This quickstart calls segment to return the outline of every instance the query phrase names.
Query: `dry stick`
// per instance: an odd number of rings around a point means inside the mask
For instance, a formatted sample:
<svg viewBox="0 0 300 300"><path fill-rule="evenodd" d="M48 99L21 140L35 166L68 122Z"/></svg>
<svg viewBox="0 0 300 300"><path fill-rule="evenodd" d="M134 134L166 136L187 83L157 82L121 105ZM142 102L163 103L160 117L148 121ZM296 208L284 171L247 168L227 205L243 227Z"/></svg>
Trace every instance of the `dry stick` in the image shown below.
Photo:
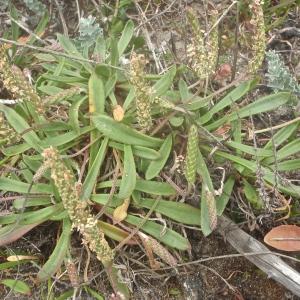
<svg viewBox="0 0 300 300"><path fill-rule="evenodd" d="M41 47L25 44L11 40L6 39L4 38L0 38L0 42L2 42L14 45L21 47L27 48L38 51L64 57L74 60L91 63L95 65L99 63L95 60L87 59L86 58L69 55L68 54L56 51ZM127 72L125 69L119 67L113 66L109 64L102 63L102 65L104 65L108 67L122 71Z"/></svg>
<svg viewBox="0 0 300 300"><path fill-rule="evenodd" d="M10 16L9 17L13 23L14 22L16 24L30 35L34 37L38 40L45 45L48 45L48 43L43 40L36 34L32 31L17 20Z"/></svg>
<svg viewBox="0 0 300 300"><path fill-rule="evenodd" d="M218 25L222 19L226 16L229 11L237 2L238 1L233 1L230 5L223 13L221 16L215 23L208 31L205 35L204 38L206 38L217 25L218 27Z"/></svg>
<svg viewBox="0 0 300 300"><path fill-rule="evenodd" d="M295 262L300 263L300 260L296 258L286 255L283 254L270 251L262 251L258 252L252 252L238 253L222 255L209 257L183 263L179 264L176 265L176 268L199 264L202 263L217 260L221 260L225 259L238 258L244 257L245 258L259 256L273 255L279 257L285 258ZM161 267L160 270L167 270L172 269L175 267L168 266L166 267ZM135 271L145 271L148 269L139 269Z"/></svg>
<svg viewBox="0 0 300 300"><path fill-rule="evenodd" d="M237 5L235 6L237 7L236 18L235 37L234 55L232 70L231 79L232 82L234 80L236 73L237 68L238 50L238 46L239 28L239 4L240 3L236 2Z"/></svg>
<svg viewBox="0 0 300 300"><path fill-rule="evenodd" d="M169 113L165 118L164 118L162 122L161 122L151 131L150 136L156 135L155 134L159 131L160 131L169 120L171 117L175 116L177 112L175 112L177 111Z"/></svg>
<svg viewBox="0 0 300 300"><path fill-rule="evenodd" d="M156 55L155 51L155 47L154 47L152 42L148 31L146 27L147 26L142 26L142 31L144 36L146 40L147 45L152 54L153 58L155 62L156 68L158 73L160 73L161 72L159 71L164 69ZM136 0L134 0L135 5L137 9L140 13L143 19L147 20L147 19L144 12L139 5Z"/></svg>
<svg viewBox="0 0 300 300"><path fill-rule="evenodd" d="M64 35L68 37L69 36L68 34L68 30L63 14L61 7L57 0L55 0L55 1L58 11L61 21L63 28Z"/></svg>
<svg viewBox="0 0 300 300"><path fill-rule="evenodd" d="M175 4L177 0L174 0L168 7L159 13L155 14L150 18L146 20L148 21L143 22L137 26L137 30L138 29L141 27L145 25L154 19L155 19L164 14Z"/></svg>
<svg viewBox="0 0 300 300"><path fill-rule="evenodd" d="M136 233L138 233L138 232L148 220L150 216L153 212L157 205L160 199L158 198L157 198L148 212L144 218L134 229L129 235L116 246L114 250L117 251L121 249L127 242L133 238Z"/></svg>
<svg viewBox="0 0 300 300"><path fill-rule="evenodd" d="M88 270L90 262L91 257L91 253L88 246L85 243L84 245L86 249L87 255L86 263L84 269L84 281L85 283L89 282L88 275Z"/></svg>
<svg viewBox="0 0 300 300"><path fill-rule="evenodd" d="M76 27L76 31L79 27L81 17L80 10L80 6L78 0L76 0L76 4L78 19L78 23Z"/></svg>
<svg viewBox="0 0 300 300"><path fill-rule="evenodd" d="M263 129L254 131L255 134L262 133L274 130L279 129L294 123L300 121L300 116L294 119L278 125Z"/></svg>
<svg viewBox="0 0 300 300"><path fill-rule="evenodd" d="M117 17L119 8L120 0L116 0L115 8L113 16L113 18L116 18Z"/></svg>
<svg viewBox="0 0 300 300"><path fill-rule="evenodd" d="M255 252L250 256L245 257L249 260L264 272L270 277L278 282L283 285L293 293L300 297L300 274L277 256L288 258L299 262L299 260L288 256L274 253L269 253L263 256L257 254L260 252L268 251L268 248L238 227L236 224L226 217L223 216L217 219L219 224L217 231L224 236L224 237L238 252L242 253Z"/></svg>

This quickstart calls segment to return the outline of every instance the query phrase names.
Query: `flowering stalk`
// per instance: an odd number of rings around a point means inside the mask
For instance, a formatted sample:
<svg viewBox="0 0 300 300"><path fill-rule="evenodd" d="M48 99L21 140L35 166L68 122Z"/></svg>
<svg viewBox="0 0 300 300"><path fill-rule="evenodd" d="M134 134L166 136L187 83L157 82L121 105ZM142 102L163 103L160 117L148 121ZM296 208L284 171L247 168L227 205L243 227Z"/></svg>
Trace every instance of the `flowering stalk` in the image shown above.
<svg viewBox="0 0 300 300"><path fill-rule="evenodd" d="M41 100L39 96L35 91L32 86L28 81L21 70L16 66L10 64L6 55L6 50L10 47L4 44L0 46L0 78L3 82L4 86L15 98L32 103L39 113L44 112L44 108Z"/></svg>
<svg viewBox="0 0 300 300"><path fill-rule="evenodd" d="M192 34L191 43L187 47L187 54L191 68L193 69L200 79L204 79L210 76L214 73L217 61L219 48L218 47L218 30L216 25L211 31L209 35L206 40L196 15L195 11L190 7L187 12L187 16L191 27ZM214 25L217 20L218 11L212 10L211 24Z"/></svg>
<svg viewBox="0 0 300 300"><path fill-rule="evenodd" d="M251 40L252 59L249 61L248 68L249 73L255 74L260 67L264 59L266 44L265 30L264 19L263 8L260 0L252 0L251 2L250 8L252 12L252 17L249 23L252 25Z"/></svg>
<svg viewBox="0 0 300 300"><path fill-rule="evenodd" d="M5 143L8 144L14 144L20 141L21 137L20 136L8 123L3 112L0 112L0 141Z"/></svg>
<svg viewBox="0 0 300 300"><path fill-rule="evenodd" d="M105 240L103 231L97 225L98 221L90 212L85 201L80 200L75 187L75 179L73 174L66 166L61 159L57 150L52 147L44 150L43 155L45 161L45 165L51 169L51 177L54 181L56 185L63 203L64 207L67 211L74 227L78 229L83 236L83 242L89 245L89 248L96 253L98 259L106 266L112 262L114 255L113 251Z"/></svg>
<svg viewBox="0 0 300 300"><path fill-rule="evenodd" d="M189 184L194 184L196 177L196 167L198 148L198 131L196 126L192 125L190 128L188 136L187 147L186 155L185 172L185 176Z"/></svg>
<svg viewBox="0 0 300 300"><path fill-rule="evenodd" d="M137 120L140 126L143 130L147 131L151 128L152 124L151 111L152 101L151 97L152 91L151 87L148 84L145 78L144 68L147 62L144 56L133 53L131 57L131 61L130 82L134 86L135 92L135 98L137 114Z"/></svg>

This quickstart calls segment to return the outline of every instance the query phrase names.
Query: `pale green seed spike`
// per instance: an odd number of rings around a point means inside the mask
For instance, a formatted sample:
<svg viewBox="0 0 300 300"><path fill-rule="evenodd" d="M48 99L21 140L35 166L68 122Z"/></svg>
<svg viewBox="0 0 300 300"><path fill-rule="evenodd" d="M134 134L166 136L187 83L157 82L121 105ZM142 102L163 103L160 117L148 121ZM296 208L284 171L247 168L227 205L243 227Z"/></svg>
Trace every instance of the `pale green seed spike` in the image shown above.
<svg viewBox="0 0 300 300"><path fill-rule="evenodd" d="M196 126L192 125L189 130L187 146L186 158L185 169L185 176L188 182L188 183L193 184L195 183L196 175L196 164L197 160L198 142L198 131Z"/></svg>
<svg viewBox="0 0 300 300"><path fill-rule="evenodd" d="M249 73L254 75L260 67L264 59L265 54L266 42L264 19L263 8L261 4L260 0L252 0L250 6L249 6L252 12L252 17L249 23L253 26L251 42L252 57L249 62L248 67Z"/></svg>
<svg viewBox="0 0 300 300"><path fill-rule="evenodd" d="M3 142L3 141L7 144L14 144L20 141L21 137L8 123L3 113L1 111L0 114L0 141Z"/></svg>
<svg viewBox="0 0 300 300"><path fill-rule="evenodd" d="M10 47L4 44L5 45L0 46L0 78L3 82L4 87L13 95L16 99L29 102L33 104L40 114L44 112L44 107L39 96L33 87L28 81L21 70L16 66L11 64L8 60L6 54L6 50Z"/></svg>
<svg viewBox="0 0 300 300"><path fill-rule="evenodd" d="M76 188L74 175L67 167L61 159L57 150L51 147L52 148L45 149L43 153L44 160L44 164L51 169L51 177L54 181L60 195L63 204L72 222L73 227L77 228L83 236L83 242L87 244L92 251L96 253L98 259L106 266L112 262L114 255L114 251L111 249L104 236L104 232L99 228L97 219L91 214L86 201L80 201Z"/></svg>
<svg viewBox="0 0 300 300"><path fill-rule="evenodd" d="M144 56L133 53L131 57L131 62L130 83L134 86L135 94L135 99L137 116L137 120L142 130L147 131L151 128L152 124L151 110L152 106L152 99L151 101L152 92L151 88L148 84L145 78L144 68L145 68L147 62Z"/></svg>
<svg viewBox="0 0 300 300"><path fill-rule="evenodd" d="M204 79L210 76L214 73L217 61L219 49L218 44L218 30L215 24L217 20L218 12L213 10L211 13L212 14L210 22L211 28L210 32L207 38L205 38L203 33L195 11L191 8L187 10L187 15L191 30L191 38L190 43L187 47L187 55L189 60L189 64L192 70L197 74L200 79Z"/></svg>

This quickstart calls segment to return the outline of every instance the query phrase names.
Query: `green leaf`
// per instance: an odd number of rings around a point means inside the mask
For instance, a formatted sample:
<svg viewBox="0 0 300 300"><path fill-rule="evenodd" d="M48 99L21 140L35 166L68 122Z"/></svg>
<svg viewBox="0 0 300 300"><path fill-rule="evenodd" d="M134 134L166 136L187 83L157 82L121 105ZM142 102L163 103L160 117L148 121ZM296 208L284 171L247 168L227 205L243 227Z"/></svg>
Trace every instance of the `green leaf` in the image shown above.
<svg viewBox="0 0 300 300"><path fill-rule="evenodd" d="M122 56L132 38L134 31L134 24L131 19L126 24L124 28L121 36L118 42L118 50L119 56Z"/></svg>
<svg viewBox="0 0 300 300"><path fill-rule="evenodd" d="M88 294L89 294L94 298L92 299L100 300L104 300L104 297L96 292L96 291L87 286L84 287L84 288Z"/></svg>
<svg viewBox="0 0 300 300"><path fill-rule="evenodd" d="M175 195L176 193L175 189L169 184L164 182L150 181L138 179L137 178L135 187L135 191L138 191L154 195L167 196ZM113 181L104 181L106 182L102 182L96 187L99 188L108 188L112 187L112 185ZM117 180L115 183L116 186L119 186L121 181Z"/></svg>
<svg viewBox="0 0 300 300"><path fill-rule="evenodd" d="M176 232L152 221L147 220L145 224L143 225L141 229L166 245L179 250L187 250L191 248L189 241ZM129 214L125 220L125 221L132 225L139 226L143 220L141 218L130 215ZM113 213L113 209L109 208L107 208L108 213L112 214Z"/></svg>
<svg viewBox="0 0 300 300"><path fill-rule="evenodd" d="M162 141L160 139L151 137L141 133L124 124L118 122L107 116L101 115L97 115L92 117L92 121L96 128L106 136L113 140L126 144L135 145L153 148L160 146Z"/></svg>
<svg viewBox="0 0 300 300"><path fill-rule="evenodd" d="M94 161L91 166L86 177L82 187L82 193L80 197L83 200L87 200L89 199L94 187L97 182L97 178L100 171L101 166L104 160L107 148L108 143L108 139L107 137L102 141L101 146L96 156Z"/></svg>
<svg viewBox="0 0 300 300"><path fill-rule="evenodd" d="M229 141L225 143L228 146L241 151L242 152L252 155L256 157L269 157L273 155L273 151L272 150L256 148L248 145L244 145L244 144L233 141Z"/></svg>
<svg viewBox="0 0 300 300"><path fill-rule="evenodd" d="M120 186L120 190L118 196L119 199L126 199L130 197L132 193L135 188L136 182L136 169L133 155L132 151L131 146L127 145L124 145L124 169L122 178Z"/></svg>
<svg viewBox="0 0 300 300"><path fill-rule="evenodd" d="M58 204L57 204L34 211L23 212L22 214L14 214L12 213L7 215L1 216L0 217L0 224L8 224L16 222L18 219L20 224L24 225L38 223L42 223L48 220L52 215L60 213L63 209L62 204L60 203Z"/></svg>
<svg viewBox="0 0 300 300"><path fill-rule="evenodd" d="M18 209L22 209L24 207L34 207L51 205L51 198L49 197L29 198L28 196L25 200L25 196L24 198L15 199L13 203L13 207L18 210Z"/></svg>
<svg viewBox="0 0 300 300"><path fill-rule="evenodd" d="M5 148L1 148L1 152L6 156L14 156L18 154L22 153L30 149L31 147L30 145L26 143L21 143L23 144L19 144Z"/></svg>
<svg viewBox="0 0 300 300"><path fill-rule="evenodd" d="M105 41L104 37L100 36L96 41L96 44L94 50L94 57L97 57L104 61L106 56L106 39Z"/></svg>
<svg viewBox="0 0 300 300"><path fill-rule="evenodd" d="M31 294L31 290L29 286L24 282L19 280L11 279L3 279L5 280L1 280L0 283L8 287L15 292L27 295L29 296Z"/></svg>
<svg viewBox="0 0 300 300"><path fill-rule="evenodd" d="M72 290L69 290L65 292L59 296L54 299L56 300L69 300L74 294L74 289L70 289Z"/></svg>
<svg viewBox="0 0 300 300"><path fill-rule="evenodd" d="M116 241L120 242L126 238L127 236L128 238L129 233L113 225L102 221L98 221L98 225L102 231L103 231L106 236Z"/></svg>
<svg viewBox="0 0 300 300"><path fill-rule="evenodd" d="M157 205L155 207L155 211L160 213L180 223L191 225L195 225L200 226L200 218L201 214L200 209L193 207L189 204L164 200L159 200ZM138 206L142 206L142 207L150 209L154 204L156 200L148 198L141 198L140 203L139 201Z"/></svg>
<svg viewBox="0 0 300 300"><path fill-rule="evenodd" d="M110 57L110 61L112 66L117 66L119 62L119 58L118 47L117 43L114 37L111 37L110 42L110 52L111 56ZM112 69L112 75L115 71L115 69Z"/></svg>
<svg viewBox="0 0 300 300"><path fill-rule="evenodd" d="M11 243L19 239L24 235L35 227L39 225L41 223L38 223L34 224L26 225L14 224L8 225L1 228L0 229L0 246L3 246Z"/></svg>
<svg viewBox="0 0 300 300"><path fill-rule="evenodd" d="M69 123L73 129L73 131L77 133L78 134L80 134L80 125L78 117L79 115L79 111L80 107L87 98L87 96L83 96L82 98L78 99L72 103L72 104L69 111Z"/></svg>
<svg viewBox="0 0 300 300"><path fill-rule="evenodd" d="M159 158L160 158L160 154L156 150L148 148L142 146L138 146L132 145L132 148L133 154L142 158L145 158L149 160L155 160ZM124 152L124 144L118 143L113 141L109 141L109 146L115 148Z"/></svg>
<svg viewBox="0 0 300 300"><path fill-rule="evenodd" d="M16 261L10 261L2 263L0 263L0 271L6 270L12 268L16 266L19 266L21 264L30 263L30 260L20 260Z"/></svg>
<svg viewBox="0 0 300 300"><path fill-rule="evenodd" d="M128 108L133 101L135 97L135 91L134 87L131 86L131 87L127 96L124 102L123 107L124 111L127 111Z"/></svg>
<svg viewBox="0 0 300 300"><path fill-rule="evenodd" d="M53 194L53 190L51 186L46 184L34 184L30 190L30 184L15 180L8 178L0 178L0 190L13 192L20 193L26 193L24 194L31 193L29 194L38 193L49 194Z"/></svg>
<svg viewBox="0 0 300 300"><path fill-rule="evenodd" d="M39 272L38 271L37 277L39 281L44 281L48 279L55 274L61 265L66 256L69 247L71 234L71 223L68 219L64 219L63 226L63 230L59 239L55 247L55 248L47 261L43 266Z"/></svg>
<svg viewBox="0 0 300 300"><path fill-rule="evenodd" d="M293 160L282 161L284 162L279 162L275 165L270 166L271 169L273 170L282 171L280 172L286 171L290 171L299 170L300 168L300 159L291 159Z"/></svg>
<svg viewBox="0 0 300 300"><path fill-rule="evenodd" d="M103 82L101 78L94 72L93 72L89 79L88 85L89 95L89 112L92 113L96 112L97 113L102 114L104 113L105 105L105 91Z"/></svg>
<svg viewBox="0 0 300 300"><path fill-rule="evenodd" d="M207 203L208 201L212 202L213 200L213 203L211 203L211 210L215 210L216 215L217 214L216 209L216 204L215 199L213 195L215 194L213 185L208 168L207 167L204 159L200 150L199 148L198 151L198 164L197 171L200 175L202 179L202 185L201 202L200 207L201 205L201 229L203 233L205 236L209 235L212 231L212 229L210 225L212 220L211 219L211 211L209 211ZM209 193L213 196L210 198L208 198L208 193Z"/></svg>
<svg viewBox="0 0 300 300"><path fill-rule="evenodd" d="M235 179L233 176L230 176L225 183L223 189L223 193L219 196L216 197L216 205L217 215L220 216L222 215L224 211L232 193L233 187L234 187Z"/></svg>
<svg viewBox="0 0 300 300"><path fill-rule="evenodd" d="M172 135L170 134L165 140L159 150L161 157L160 159L153 161L151 161L146 171L145 176L146 180L149 180L157 176L163 168L165 165L169 157L172 147Z"/></svg>
<svg viewBox="0 0 300 300"><path fill-rule="evenodd" d="M287 194L295 197L298 198L300 197L300 187L289 182L281 181L283 182L278 182L278 178L276 179L274 171L271 170L262 166L260 171L261 171L263 175L263 179L268 183L272 185L277 187L278 189L279 190ZM214 153L214 154L230 160L245 167L251 171L255 174L257 173L257 162L255 161L250 161L237 156L232 155L219 150ZM201 147L204 148L208 149L205 145Z"/></svg>
<svg viewBox="0 0 300 300"><path fill-rule="evenodd" d="M59 203L36 211L26 212L21 215L20 224L24 225L28 225L37 223L41 223L47 221L52 215L57 214L63 211L64 209L61 203Z"/></svg>
<svg viewBox="0 0 300 300"><path fill-rule="evenodd" d="M204 127L208 130L211 131L216 129L222 125L227 122L231 122L238 119L247 117L269 111L271 111L285 104L290 101L291 94L286 92L278 93L263 97L229 114L216 121Z"/></svg>
<svg viewBox="0 0 300 300"><path fill-rule="evenodd" d="M295 122L297 123L293 123L287 126L282 128L273 135L272 139L270 139L264 147L264 149L272 149L275 144L277 148L278 147L293 135L296 131L299 126L300 122Z"/></svg>
<svg viewBox="0 0 300 300"><path fill-rule="evenodd" d="M253 186L245 179L243 177L243 186L244 184L243 190L246 198L256 209L260 209L263 207L263 203L257 192Z"/></svg>
<svg viewBox="0 0 300 300"><path fill-rule="evenodd" d="M92 127L90 126L86 126L82 128L81 127L78 133L74 131L70 131L66 133L55 136L45 138L42 142L43 147L46 148L51 147L49 146L58 147L64 145L76 139L82 135L87 133L91 131L92 129Z"/></svg>
<svg viewBox="0 0 300 300"><path fill-rule="evenodd" d="M180 92L181 101L184 102L188 100L190 96L187 84L186 83L183 79L180 79L178 83L179 92Z"/></svg>
<svg viewBox="0 0 300 300"><path fill-rule="evenodd" d="M174 195L176 194L176 190L168 183L163 182L151 181L138 179L136 183L135 190L146 193L154 195L169 196Z"/></svg>
<svg viewBox="0 0 300 300"><path fill-rule="evenodd" d="M162 78L157 81L152 88L153 88L153 96L155 97L159 97L168 91L168 90L173 83L173 80L176 74L176 67L174 64L168 71L168 72L163 75Z"/></svg>
<svg viewBox="0 0 300 300"><path fill-rule="evenodd" d="M40 152L43 150L40 146L40 140L39 138L24 119L14 110L9 107L0 104L0 110L4 113L7 120L10 125L14 128L17 133L22 134L22 137L26 142L29 145L34 149ZM28 131L24 134L22 133L26 131Z"/></svg>
<svg viewBox="0 0 300 300"><path fill-rule="evenodd" d="M73 43L68 37L61 34L57 34L57 36L59 43L62 47L71 57L84 58L82 54L81 54ZM80 62L85 68L88 72L92 73L93 72L93 68L92 67L89 63L85 62Z"/></svg>
<svg viewBox="0 0 300 300"><path fill-rule="evenodd" d="M300 150L300 140L299 138L292 141L283 147L274 154L275 156L276 154L276 161L278 161L278 162L282 160L299 152ZM268 165L273 163L274 161L275 163L275 157L271 157L264 160L264 165Z"/></svg>
<svg viewBox="0 0 300 300"><path fill-rule="evenodd" d="M204 182L202 184L201 202L200 207L201 205L200 211L201 209L201 229L204 236L207 236L212 233L212 230L210 226L211 221L210 218L210 213L209 209L207 205L207 199L206 186Z"/></svg>
<svg viewBox="0 0 300 300"><path fill-rule="evenodd" d="M255 86L256 81L255 80L251 80L242 83L226 95L223 99L218 102L204 115L200 117L200 123L203 124L207 123L214 115L223 109L228 106L232 106L236 101L241 100L244 95Z"/></svg>

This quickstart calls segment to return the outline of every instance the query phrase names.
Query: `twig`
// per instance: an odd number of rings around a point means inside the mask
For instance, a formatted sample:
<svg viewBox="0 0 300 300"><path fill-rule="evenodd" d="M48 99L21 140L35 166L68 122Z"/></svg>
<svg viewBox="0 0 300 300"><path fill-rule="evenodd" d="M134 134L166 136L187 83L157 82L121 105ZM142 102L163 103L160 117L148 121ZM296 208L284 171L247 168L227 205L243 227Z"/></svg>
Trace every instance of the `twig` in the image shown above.
<svg viewBox="0 0 300 300"><path fill-rule="evenodd" d="M235 77L237 68L238 49L240 47L238 47L239 29L239 4L238 2L236 6L237 8L236 15L236 19L235 36L235 40L234 53L234 57L232 67L231 81L233 81Z"/></svg>
<svg viewBox="0 0 300 300"><path fill-rule="evenodd" d="M38 35L33 32L28 28L18 21L12 17L10 16L11 21L15 23L16 24L30 35L35 37L38 40L45 45L48 45L48 43L41 39Z"/></svg>
<svg viewBox="0 0 300 300"><path fill-rule="evenodd" d="M274 130L279 129L294 123L300 121L300 116L294 119L283 123L278 125L263 129L254 131L255 134L262 133Z"/></svg>
<svg viewBox="0 0 300 300"><path fill-rule="evenodd" d="M116 246L114 250L117 251L121 249L127 242L133 238L135 234L139 231L148 220L151 214L152 214L156 207L159 202L159 200L161 199L157 198L148 212L144 218L132 231L129 235Z"/></svg>
<svg viewBox="0 0 300 300"><path fill-rule="evenodd" d="M63 28L64 35L68 37L69 36L68 33L68 28L67 28L65 20L63 14L60 4L59 5L58 0L55 0L55 1L58 11L61 21Z"/></svg>
<svg viewBox="0 0 300 300"><path fill-rule="evenodd" d="M233 1L230 5L223 13L221 16L215 23L208 31L205 35L204 38L206 38L217 25L218 27L218 25L221 21L227 14L232 7L237 3L237 1Z"/></svg>

